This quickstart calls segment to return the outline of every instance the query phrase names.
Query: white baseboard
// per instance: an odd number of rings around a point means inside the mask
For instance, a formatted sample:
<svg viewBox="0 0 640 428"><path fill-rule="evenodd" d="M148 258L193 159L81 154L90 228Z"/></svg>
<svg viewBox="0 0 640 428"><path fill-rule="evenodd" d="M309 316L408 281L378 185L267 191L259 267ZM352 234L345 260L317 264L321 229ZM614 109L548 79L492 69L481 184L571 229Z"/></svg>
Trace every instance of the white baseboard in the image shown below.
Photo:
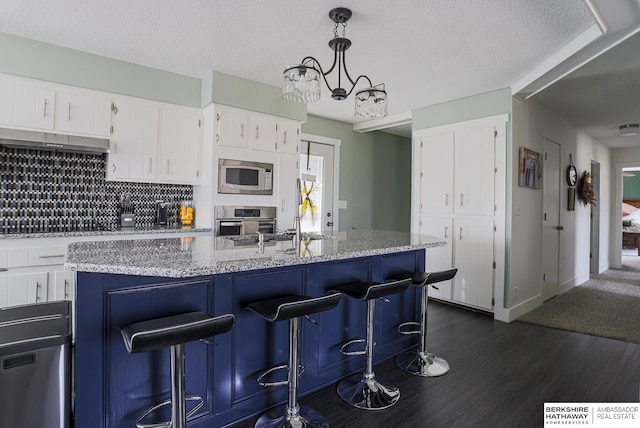
<svg viewBox="0 0 640 428"><path fill-rule="evenodd" d="M543 304L542 295L537 295L511 308L504 309L503 311L506 319L500 321L510 322L527 313Z"/></svg>

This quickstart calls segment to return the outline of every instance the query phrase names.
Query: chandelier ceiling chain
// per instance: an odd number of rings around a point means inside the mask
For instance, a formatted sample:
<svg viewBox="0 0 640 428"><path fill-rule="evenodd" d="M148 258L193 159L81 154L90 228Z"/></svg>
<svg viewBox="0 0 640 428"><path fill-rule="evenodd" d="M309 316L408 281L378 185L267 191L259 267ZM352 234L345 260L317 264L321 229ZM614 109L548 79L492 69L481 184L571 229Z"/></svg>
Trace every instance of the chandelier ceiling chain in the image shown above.
<svg viewBox="0 0 640 428"><path fill-rule="evenodd" d="M295 102L312 102L320 99L320 75L331 92L331 97L335 100L344 100L353 92L358 82L362 79L367 81L369 86L355 92L355 108L354 113L356 117L367 118L376 118L386 116L388 103L386 91L383 84L374 86L367 75L359 75L355 80L351 78L346 65L345 51L351 46L351 42L346 36L347 21L352 17L352 11L346 8L336 8L329 11L329 16L334 23L334 36L327 45L334 51L334 60L330 68L325 72L318 61L312 56L305 57L301 63L285 69L283 75L284 80L283 89L283 99ZM333 89L326 77L337 69L337 86ZM342 87L342 72L352 86L348 91ZM343 25L341 38L338 34L339 25Z"/></svg>

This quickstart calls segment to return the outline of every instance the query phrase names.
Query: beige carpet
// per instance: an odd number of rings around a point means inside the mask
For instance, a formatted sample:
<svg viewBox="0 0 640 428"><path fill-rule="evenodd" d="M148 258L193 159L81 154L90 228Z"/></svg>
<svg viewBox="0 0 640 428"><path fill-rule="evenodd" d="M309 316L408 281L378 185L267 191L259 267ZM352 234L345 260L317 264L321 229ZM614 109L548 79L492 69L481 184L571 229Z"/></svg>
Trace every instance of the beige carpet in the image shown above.
<svg viewBox="0 0 640 428"><path fill-rule="evenodd" d="M640 257L623 253L621 270L610 269L599 275L592 274L591 279L563 294L557 296L547 301L541 306L517 319L519 321L555 328L622 340L636 343L640 343Z"/></svg>

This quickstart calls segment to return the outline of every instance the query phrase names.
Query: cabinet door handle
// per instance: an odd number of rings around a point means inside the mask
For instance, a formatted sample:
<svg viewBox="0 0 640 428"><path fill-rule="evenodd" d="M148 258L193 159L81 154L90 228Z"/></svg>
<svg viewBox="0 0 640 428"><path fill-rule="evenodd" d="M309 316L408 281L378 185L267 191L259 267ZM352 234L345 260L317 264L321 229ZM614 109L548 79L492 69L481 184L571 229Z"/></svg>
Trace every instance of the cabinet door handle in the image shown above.
<svg viewBox="0 0 640 428"><path fill-rule="evenodd" d="M463 229L461 226L459 229L459 239L462 240L463 238Z"/></svg>
<svg viewBox="0 0 640 428"><path fill-rule="evenodd" d="M216 115L216 120L219 121L220 119L220 115L218 112Z"/></svg>
<svg viewBox="0 0 640 428"><path fill-rule="evenodd" d="M449 204L449 193L446 193L445 196L445 206L448 206Z"/></svg>
<svg viewBox="0 0 640 428"><path fill-rule="evenodd" d="M259 125L257 125L256 128L256 140L260 139L259 138Z"/></svg>
<svg viewBox="0 0 640 428"><path fill-rule="evenodd" d="M63 257L66 255L64 254L60 254L58 255L47 255L39 256L40 259L45 259L56 258Z"/></svg>
<svg viewBox="0 0 640 428"><path fill-rule="evenodd" d="M241 126L241 130L240 137L243 138L244 138L244 123L242 123Z"/></svg>
<svg viewBox="0 0 640 428"><path fill-rule="evenodd" d="M463 206L464 204L464 195L462 192L460 195L460 206Z"/></svg>
<svg viewBox="0 0 640 428"><path fill-rule="evenodd" d="M0 272L6 272L10 269L7 268L0 268Z"/></svg>
<svg viewBox="0 0 640 428"><path fill-rule="evenodd" d="M153 172L152 171L152 157L150 157L149 160L149 173Z"/></svg>
<svg viewBox="0 0 640 428"><path fill-rule="evenodd" d="M216 142L219 142L220 136L219 138L219 134L216 134Z"/></svg>
<svg viewBox="0 0 640 428"><path fill-rule="evenodd" d="M285 201L284 197L281 201L281 211L284 212L285 210Z"/></svg>
<svg viewBox="0 0 640 428"><path fill-rule="evenodd" d="M283 142L286 146L287 142L287 132L285 129L283 136Z"/></svg>
<svg viewBox="0 0 640 428"><path fill-rule="evenodd" d="M117 155L117 143L115 140L113 144L114 151L114 155Z"/></svg>
<svg viewBox="0 0 640 428"><path fill-rule="evenodd" d="M68 106L68 121L71 121L71 104L69 101Z"/></svg>
<svg viewBox="0 0 640 428"><path fill-rule="evenodd" d="M36 302L39 302L40 300L39 291L40 293L40 283L38 282L36 282Z"/></svg>
<svg viewBox="0 0 640 428"><path fill-rule="evenodd" d="M448 239L448 228L446 225L444 228L444 239Z"/></svg>
<svg viewBox="0 0 640 428"><path fill-rule="evenodd" d="M112 164L112 172L115 172L116 170L116 164Z"/></svg>
<svg viewBox="0 0 640 428"><path fill-rule="evenodd" d="M69 284L68 280L65 279L64 282L64 298L66 301L69 297L68 288Z"/></svg>
<svg viewBox="0 0 640 428"><path fill-rule="evenodd" d="M47 106L48 102L47 99L44 99L43 117L43 118L46 117L47 113Z"/></svg>

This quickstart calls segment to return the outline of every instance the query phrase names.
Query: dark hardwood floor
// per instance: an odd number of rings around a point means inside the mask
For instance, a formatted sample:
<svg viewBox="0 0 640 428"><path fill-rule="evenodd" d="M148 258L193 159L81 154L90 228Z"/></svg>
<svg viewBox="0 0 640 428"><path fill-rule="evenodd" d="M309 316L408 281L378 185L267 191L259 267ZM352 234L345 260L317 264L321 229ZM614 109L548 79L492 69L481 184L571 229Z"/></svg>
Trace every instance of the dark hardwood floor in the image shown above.
<svg viewBox="0 0 640 428"><path fill-rule="evenodd" d="M300 403L316 408L324 414L332 428L353 427L404 428L425 427L543 427L543 403L548 402L636 402L640 401L640 345L517 322L509 324L494 321L491 316L432 301L429 304L429 319L428 330L429 350L449 362L451 369L446 375L436 378L423 378L411 376L397 369L391 359L374 367L377 374L396 382L401 391L401 398L395 406L384 411L370 412L357 409L344 404L336 393L334 385L300 398ZM257 417L233 426L237 428L253 427Z"/></svg>

